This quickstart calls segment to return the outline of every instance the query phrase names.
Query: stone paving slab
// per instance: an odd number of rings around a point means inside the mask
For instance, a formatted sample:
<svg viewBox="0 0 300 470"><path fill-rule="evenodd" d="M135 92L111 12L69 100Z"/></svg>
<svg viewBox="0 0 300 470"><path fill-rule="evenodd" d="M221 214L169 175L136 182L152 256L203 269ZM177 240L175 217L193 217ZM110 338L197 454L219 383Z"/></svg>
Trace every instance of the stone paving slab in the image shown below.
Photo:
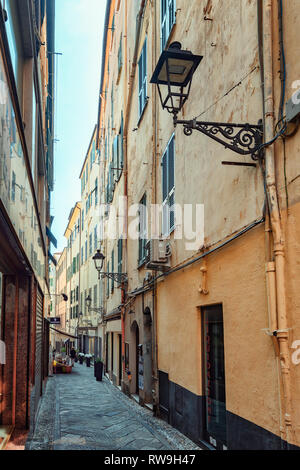
<svg viewBox="0 0 300 470"><path fill-rule="evenodd" d="M196 445L168 424L153 416L150 410L141 407L115 387L106 379L99 383L94 379L93 369L77 363L71 374L60 374L49 378L42 401L35 431L29 438L26 444L26 449L33 450L151 450L201 450Z"/></svg>

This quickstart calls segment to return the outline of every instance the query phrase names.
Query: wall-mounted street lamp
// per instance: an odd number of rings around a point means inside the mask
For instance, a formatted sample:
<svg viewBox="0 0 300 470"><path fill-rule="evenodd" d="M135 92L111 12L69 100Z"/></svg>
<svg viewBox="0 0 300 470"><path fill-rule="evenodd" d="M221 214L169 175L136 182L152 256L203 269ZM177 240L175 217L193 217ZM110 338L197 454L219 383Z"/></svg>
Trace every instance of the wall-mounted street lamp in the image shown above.
<svg viewBox="0 0 300 470"><path fill-rule="evenodd" d="M241 155L251 155L252 159L257 160L260 156L263 137L263 126L261 120L257 125L247 124L243 124L197 121L196 119L190 120L180 120L176 117L189 97L193 75L197 68L203 57L193 54L189 51L182 50L180 42L175 42L170 45L168 50L163 51L161 55L150 82L157 85L160 99L163 108L173 115L174 125L183 124L185 135L190 136L195 129L235 152ZM162 86L167 86L167 94L162 94Z"/></svg>
<svg viewBox="0 0 300 470"><path fill-rule="evenodd" d="M93 258L95 265L95 267L98 272L98 279L103 278L108 278L120 284L126 283L127 281L127 274L123 273L102 273L103 266L105 258L105 256L99 251L101 250L97 250L97 251Z"/></svg>
<svg viewBox="0 0 300 470"><path fill-rule="evenodd" d="M90 295L85 299L85 303L89 312L101 313L99 314L103 315L105 312L105 311L104 307L93 308L91 307L92 301Z"/></svg>

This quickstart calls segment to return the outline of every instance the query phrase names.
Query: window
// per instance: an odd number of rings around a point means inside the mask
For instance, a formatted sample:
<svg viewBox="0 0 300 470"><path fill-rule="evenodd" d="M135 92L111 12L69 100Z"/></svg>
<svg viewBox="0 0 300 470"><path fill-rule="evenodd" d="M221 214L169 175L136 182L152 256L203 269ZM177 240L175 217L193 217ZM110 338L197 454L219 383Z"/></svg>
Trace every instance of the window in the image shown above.
<svg viewBox="0 0 300 470"><path fill-rule="evenodd" d="M87 261L88 248L87 245L88 243L86 239L85 244L85 261Z"/></svg>
<svg viewBox="0 0 300 470"><path fill-rule="evenodd" d="M164 50L170 34L172 28L176 21L176 0L161 0L161 50Z"/></svg>
<svg viewBox="0 0 300 470"><path fill-rule="evenodd" d="M82 210L82 232L84 229L84 210Z"/></svg>
<svg viewBox="0 0 300 470"><path fill-rule="evenodd" d="M85 248L81 247L81 265L83 265L84 261L84 249Z"/></svg>
<svg viewBox="0 0 300 470"><path fill-rule="evenodd" d="M147 39L146 37L144 44L138 64L139 68L139 116L141 117L142 114L144 110L147 100Z"/></svg>
<svg viewBox="0 0 300 470"><path fill-rule="evenodd" d="M94 229L94 251L98 250L97 249L98 240L97 239L97 225Z"/></svg>
<svg viewBox="0 0 300 470"><path fill-rule="evenodd" d="M121 124L119 133L118 146L118 168L123 169L124 163L123 143L124 126L123 121L123 111L121 114ZM121 177L122 170L120 170L120 175Z"/></svg>
<svg viewBox="0 0 300 470"><path fill-rule="evenodd" d="M119 81L122 69L123 62L122 51L122 34L121 34L119 47L118 52L118 77L117 84L118 82Z"/></svg>
<svg viewBox="0 0 300 470"><path fill-rule="evenodd" d="M92 149L91 158L90 164L90 168L92 168L93 163L95 162L95 158L96 148L95 141L93 141Z"/></svg>
<svg viewBox="0 0 300 470"><path fill-rule="evenodd" d="M106 293L108 299L110 294L109 289L109 278L107 278L107 282L106 287L107 287L107 291ZM110 271L110 266L108 261L107 266L107 273L111 272Z"/></svg>
<svg viewBox="0 0 300 470"><path fill-rule="evenodd" d="M118 241L118 273L120 274L122 273L123 265L122 267L123 261L123 255L122 250L123 252L123 241L124 240L120 239Z"/></svg>
<svg viewBox="0 0 300 470"><path fill-rule="evenodd" d="M95 183L95 206L97 206L98 202L98 178L96 178Z"/></svg>
<svg viewBox="0 0 300 470"><path fill-rule="evenodd" d="M15 201L15 196L16 180L16 176L14 172L12 172L12 176L11 193L11 199L14 203Z"/></svg>
<svg viewBox="0 0 300 470"><path fill-rule="evenodd" d="M114 250L112 250L111 257L111 268L113 274L114 272ZM111 291L113 294L114 290L114 279L112 279L111 287Z"/></svg>
<svg viewBox="0 0 300 470"><path fill-rule="evenodd" d="M89 236L89 254L91 257L92 253L93 246L92 243L92 232Z"/></svg>
<svg viewBox="0 0 300 470"><path fill-rule="evenodd" d="M97 307L97 285L94 285L94 294L93 298L94 302L94 307Z"/></svg>
<svg viewBox="0 0 300 470"><path fill-rule="evenodd" d="M139 265L143 264L145 260L146 254L147 232L147 205L146 194L145 194L140 202L139 215L139 255L138 257Z"/></svg>
<svg viewBox="0 0 300 470"><path fill-rule="evenodd" d="M175 139L174 134L169 142L165 152L162 158L162 182L163 204L163 210L162 231L163 235L167 236L174 230L175 226L174 208L173 208L175 201L175 178L174 163L175 143Z"/></svg>

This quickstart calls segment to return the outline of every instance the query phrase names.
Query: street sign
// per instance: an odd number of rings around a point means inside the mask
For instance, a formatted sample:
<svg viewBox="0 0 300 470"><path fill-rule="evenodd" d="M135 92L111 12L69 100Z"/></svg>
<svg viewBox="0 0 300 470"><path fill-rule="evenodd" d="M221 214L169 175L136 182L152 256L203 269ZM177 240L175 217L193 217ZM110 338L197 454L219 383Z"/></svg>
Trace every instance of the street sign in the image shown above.
<svg viewBox="0 0 300 470"><path fill-rule="evenodd" d="M50 324L59 325L60 325L60 317L49 317L48 319L50 323Z"/></svg>

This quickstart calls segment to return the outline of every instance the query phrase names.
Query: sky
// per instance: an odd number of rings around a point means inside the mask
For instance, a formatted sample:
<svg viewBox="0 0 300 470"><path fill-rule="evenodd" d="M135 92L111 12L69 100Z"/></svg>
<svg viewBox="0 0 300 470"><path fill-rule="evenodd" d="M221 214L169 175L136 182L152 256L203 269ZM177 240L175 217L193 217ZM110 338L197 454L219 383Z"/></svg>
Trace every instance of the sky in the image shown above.
<svg viewBox="0 0 300 470"><path fill-rule="evenodd" d="M102 54L102 45L106 0L56 0L56 40L55 52L64 54L56 56L56 105L55 112L56 128L55 137L58 141L54 145L54 165L55 185L51 203L51 213L54 217L51 231L57 239L58 243L57 249L52 247L52 253L62 251L66 243L64 235L70 212L75 203L81 199L81 187L79 176L97 118Z"/></svg>

